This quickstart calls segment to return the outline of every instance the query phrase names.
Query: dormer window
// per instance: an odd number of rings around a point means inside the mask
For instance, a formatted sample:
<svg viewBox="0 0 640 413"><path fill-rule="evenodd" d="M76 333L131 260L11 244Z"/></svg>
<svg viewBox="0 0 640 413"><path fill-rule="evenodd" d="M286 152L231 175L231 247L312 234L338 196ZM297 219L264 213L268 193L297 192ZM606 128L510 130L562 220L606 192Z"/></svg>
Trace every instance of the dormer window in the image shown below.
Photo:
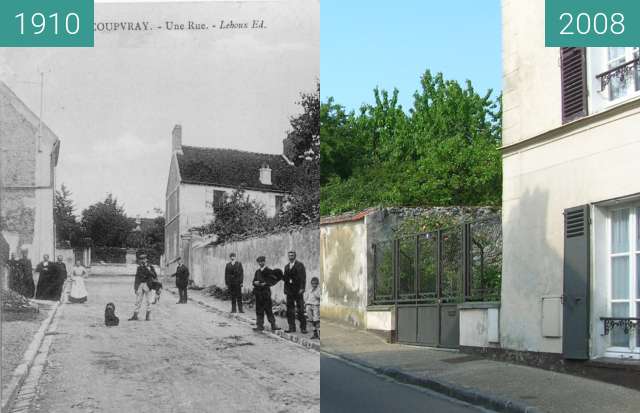
<svg viewBox="0 0 640 413"><path fill-rule="evenodd" d="M263 164L260 169L259 172L260 173L259 177L261 184L266 185L272 185L271 174L272 170L271 169L267 164Z"/></svg>

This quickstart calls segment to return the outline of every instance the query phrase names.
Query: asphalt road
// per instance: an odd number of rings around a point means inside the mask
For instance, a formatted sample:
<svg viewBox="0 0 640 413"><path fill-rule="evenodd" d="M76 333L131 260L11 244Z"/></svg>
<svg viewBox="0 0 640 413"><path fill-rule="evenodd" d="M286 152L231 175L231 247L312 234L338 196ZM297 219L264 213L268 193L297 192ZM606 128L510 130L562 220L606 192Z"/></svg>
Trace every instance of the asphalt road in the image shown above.
<svg viewBox="0 0 640 413"><path fill-rule="evenodd" d="M32 411L45 413L148 412L158 413L259 412L280 413L319 412L320 387L318 354L266 334L253 332L251 326L219 315L192 303L177 305L175 296L165 293L153 308L150 321L127 321L134 305L133 277L113 276L90 278L85 282L90 296L86 304L67 304L60 308L59 321ZM104 326L104 308L107 302L114 302L121 325L109 328Z"/></svg>
<svg viewBox="0 0 640 413"><path fill-rule="evenodd" d="M439 412L454 413L487 412L487 410L472 406L430 391L413 386L405 385L355 367L340 360L325 356L321 356L321 413L403 413L424 412L435 413Z"/></svg>

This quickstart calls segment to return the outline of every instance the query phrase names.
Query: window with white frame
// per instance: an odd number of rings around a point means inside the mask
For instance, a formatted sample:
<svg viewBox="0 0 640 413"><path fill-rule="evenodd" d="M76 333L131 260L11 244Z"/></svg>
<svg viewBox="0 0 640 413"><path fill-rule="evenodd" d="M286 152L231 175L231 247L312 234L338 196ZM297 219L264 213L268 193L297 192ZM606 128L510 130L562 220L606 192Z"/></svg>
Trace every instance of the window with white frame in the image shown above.
<svg viewBox="0 0 640 413"><path fill-rule="evenodd" d="M610 281L609 296L611 317L624 319L640 317L640 203L626 207L613 209L610 215L610 237L609 260ZM623 327L617 326L611 330L609 351L625 353L632 352L636 353L640 352L640 335L637 328L625 332Z"/></svg>

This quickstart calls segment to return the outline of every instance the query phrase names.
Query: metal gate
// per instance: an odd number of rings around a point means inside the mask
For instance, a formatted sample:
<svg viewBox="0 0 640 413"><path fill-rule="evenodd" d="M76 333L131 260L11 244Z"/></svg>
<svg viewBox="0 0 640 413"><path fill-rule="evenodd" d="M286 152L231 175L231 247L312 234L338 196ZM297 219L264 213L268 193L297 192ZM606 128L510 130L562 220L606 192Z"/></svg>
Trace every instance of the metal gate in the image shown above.
<svg viewBox="0 0 640 413"><path fill-rule="evenodd" d="M413 235L374 244L374 260L372 304L393 304L396 312L396 330L398 342L448 348L457 348L459 343L459 317L458 304L467 301L499 301L502 260L502 239L500 219L485 219L447 229Z"/></svg>

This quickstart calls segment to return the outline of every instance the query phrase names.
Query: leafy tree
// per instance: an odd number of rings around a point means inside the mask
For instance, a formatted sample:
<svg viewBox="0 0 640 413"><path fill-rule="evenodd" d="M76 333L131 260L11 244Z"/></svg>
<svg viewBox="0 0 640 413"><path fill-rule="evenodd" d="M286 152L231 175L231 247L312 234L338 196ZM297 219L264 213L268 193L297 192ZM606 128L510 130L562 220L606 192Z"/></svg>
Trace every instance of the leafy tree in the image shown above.
<svg viewBox="0 0 640 413"><path fill-rule="evenodd" d="M267 217L262 204L248 197L243 190L237 190L225 197L224 201L217 205L214 205L214 212L215 218L210 224L200 229L203 233L210 234L215 234L217 237L217 242L224 242L237 235L244 234L258 233L274 227L275 222Z"/></svg>
<svg viewBox="0 0 640 413"><path fill-rule="evenodd" d="M91 238L94 244L98 246L117 247L125 247L129 235L136 224L126 216L123 205L118 204L117 200L112 194L108 194L105 200L94 204L83 210L81 223L85 230L87 236Z"/></svg>
<svg viewBox="0 0 640 413"><path fill-rule="evenodd" d="M54 215L54 220L56 228L56 237L59 244L67 246L75 246L79 244L82 236L82 229L74 214L75 208L74 204L71 198L72 192L62 183L60 190L56 190L55 194Z"/></svg>
<svg viewBox="0 0 640 413"><path fill-rule="evenodd" d="M319 82L314 93L302 93L299 103L303 110L299 115L292 117L290 121L292 129L287 138L293 141L297 155L293 161L297 168L295 184L287 200L287 207L280 213L279 220L280 225L298 224L302 225L319 221L320 186L320 92Z"/></svg>
<svg viewBox="0 0 640 413"><path fill-rule="evenodd" d="M126 240L126 246L129 248L134 248L144 250L148 256L151 262L155 263L159 262L159 257L164 253L164 228L165 220L163 216L158 216L153 221L153 225L149 226L142 226L141 230L134 230L129 233Z"/></svg>
<svg viewBox="0 0 640 413"><path fill-rule="evenodd" d="M413 106L406 113L398 102L398 91L388 92L374 88L374 103L362 105L358 114L347 113L330 98L322 107L322 155L322 163L321 214L326 215L380 205L433 206L499 204L501 197L501 98L492 99L492 91L480 96L468 80L463 88L458 82L444 79L442 74L433 75L428 71L421 77L420 90L415 93Z"/></svg>

